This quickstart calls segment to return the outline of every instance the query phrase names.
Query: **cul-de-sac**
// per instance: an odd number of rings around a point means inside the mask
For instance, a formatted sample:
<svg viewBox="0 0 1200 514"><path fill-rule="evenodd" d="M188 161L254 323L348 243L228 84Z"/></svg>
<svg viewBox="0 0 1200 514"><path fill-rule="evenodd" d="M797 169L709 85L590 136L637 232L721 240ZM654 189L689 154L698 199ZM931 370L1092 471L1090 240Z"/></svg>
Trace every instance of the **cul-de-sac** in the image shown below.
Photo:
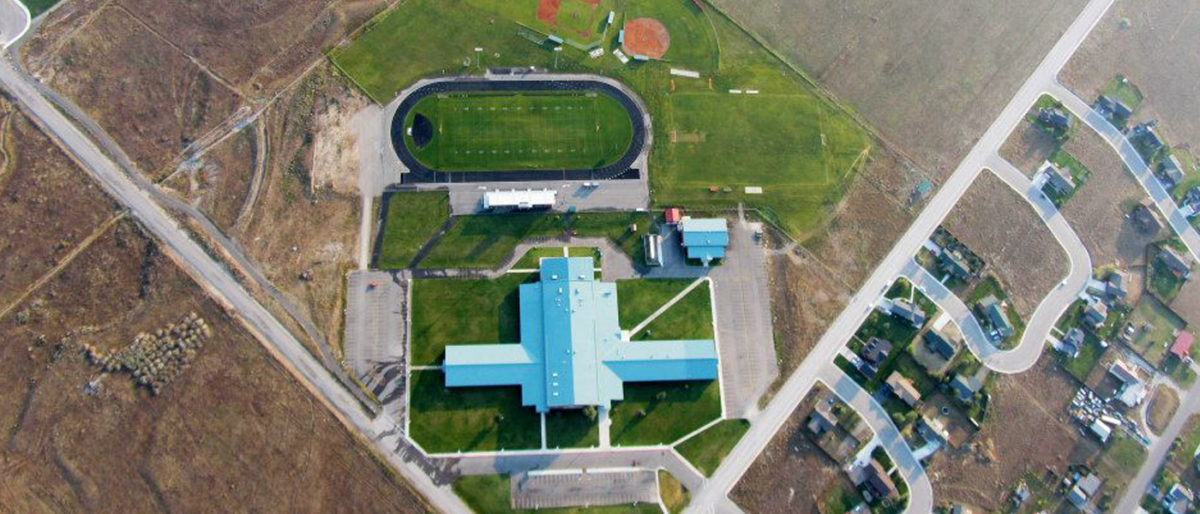
<svg viewBox="0 0 1200 514"><path fill-rule="evenodd" d="M1200 511L1200 280L1190 277L1200 256L1200 0L1113 0L906 2L856 0L0 0L0 512L787 513L1191 513Z"/></svg>

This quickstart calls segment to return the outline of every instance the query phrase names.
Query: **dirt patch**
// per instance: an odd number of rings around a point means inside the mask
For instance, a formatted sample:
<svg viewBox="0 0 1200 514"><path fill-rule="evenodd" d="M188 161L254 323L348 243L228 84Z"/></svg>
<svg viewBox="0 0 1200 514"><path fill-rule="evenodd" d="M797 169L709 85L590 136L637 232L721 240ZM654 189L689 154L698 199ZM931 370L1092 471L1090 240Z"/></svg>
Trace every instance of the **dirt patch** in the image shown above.
<svg viewBox="0 0 1200 514"><path fill-rule="evenodd" d="M985 170L976 180L946 218L943 226L985 261L987 270L999 279L1018 313L1027 320L1047 293L1067 274L1068 264L1066 254L1052 234L1025 199L992 173Z"/></svg>
<svg viewBox="0 0 1200 514"><path fill-rule="evenodd" d="M162 254L133 222L120 223L26 303L35 312L22 324L10 316L0 322L0 355L0 422L6 429L0 450L0 467L7 477L0 487L0 504L19 512L58 510L140 511L149 508L166 511L245 510L353 511L384 510L408 512L427 510L416 496L390 476L358 442L250 336ZM206 319L214 334L184 372L155 397L121 376L102 377L97 395L84 394L84 385L99 377L77 346L84 341L108 347L126 346L138 332L156 330L192 311Z"/></svg>
<svg viewBox="0 0 1200 514"><path fill-rule="evenodd" d="M329 341L340 341L340 309L344 272L354 264L357 253L359 202L356 197L343 195L327 186L314 182L314 142L321 127L320 118L334 104L350 105L365 102L346 82L325 66L313 72L284 95L264 114L268 139L264 185L243 227L235 230L234 237L260 266L267 277L313 320Z"/></svg>
<svg viewBox="0 0 1200 514"><path fill-rule="evenodd" d="M538 20L551 26L555 25L558 11L560 7L562 0L541 0L539 3L537 16Z"/></svg>
<svg viewBox="0 0 1200 514"><path fill-rule="evenodd" d="M648 57L652 59L661 59L667 52L670 45L670 33L663 24L654 18L637 18L627 22L624 26L624 41L623 45L624 51L630 55L639 55Z"/></svg>
<svg viewBox="0 0 1200 514"><path fill-rule="evenodd" d="M1200 280L1189 280L1184 283L1179 293L1170 303L1170 309L1186 321L1189 326L1195 327L1200 326Z"/></svg>
<svg viewBox="0 0 1200 514"><path fill-rule="evenodd" d="M716 0L717 5L756 32L864 116L908 156L939 179L949 175L976 138L980 136L1086 3L1082 0L1049 3L1036 0L1017 0L1003 3L895 1L875 0L848 2L837 0Z"/></svg>
<svg viewBox="0 0 1200 514"><path fill-rule="evenodd" d="M792 254L776 254L769 257L768 262L772 307L774 313L777 351L781 377L785 379L799 366L834 319L847 303L853 291L835 279L829 271L814 260Z"/></svg>
<svg viewBox="0 0 1200 514"><path fill-rule="evenodd" d="M1196 102L1196 76L1200 76L1200 59L1195 59L1195 49L1200 47L1200 5L1188 0L1165 0L1154 2L1130 3L1118 2L1113 5L1060 74L1063 82L1089 101L1095 98L1103 87L1118 74L1123 74L1144 93L1145 99L1136 116L1142 119L1158 118L1163 120L1169 141L1178 144L1200 145L1200 103Z"/></svg>
<svg viewBox="0 0 1200 514"><path fill-rule="evenodd" d="M1158 385L1155 390L1148 406L1146 419L1149 429L1155 434L1159 436L1167 426L1174 415L1180 403L1180 399L1175 391L1166 385Z"/></svg>
<svg viewBox="0 0 1200 514"><path fill-rule="evenodd" d="M1000 150L1002 156L1028 177L1032 177L1038 170L1039 166L1053 153L1057 143L1051 135L1030 123L1021 123L1009 137Z"/></svg>
<svg viewBox="0 0 1200 514"><path fill-rule="evenodd" d="M233 227L237 217L249 195L255 169L256 160L260 151L256 126L250 125L212 148L205 153L184 163L167 185L204 213L221 229L227 231Z"/></svg>
<svg viewBox="0 0 1200 514"><path fill-rule="evenodd" d="M817 383L732 490L729 497L747 512L766 513L796 513L819 512L826 496L840 488L853 491L854 487L836 463L817 447L807 435L806 420L819 396L827 391Z"/></svg>
<svg viewBox="0 0 1200 514"><path fill-rule="evenodd" d="M981 430L965 444L956 449L946 449L934 456L927 469L932 480L935 497L941 502L960 502L977 506L988 512L1006 509L1008 494L1028 472L1042 479L1047 474L1061 478L1069 465L1083 462L1099 453L1100 447L1093 440L1083 437L1069 418L1066 410L1078 386L1070 376L1057 368L1052 359L1043 358L1028 372L997 377L987 417ZM1045 483L1058 483L1056 478Z"/></svg>
<svg viewBox="0 0 1200 514"><path fill-rule="evenodd" d="M316 116L314 122L315 137L314 141L313 186L318 189L330 189L339 193L353 195L358 193L358 182L360 166L358 139L351 121L354 115L369 103L364 96L350 95L343 101L328 103L323 111Z"/></svg>
<svg viewBox="0 0 1200 514"><path fill-rule="evenodd" d="M1154 233L1145 233L1133 224L1126 216L1137 202L1145 197L1145 193L1130 173L1126 171L1122 162L1102 138L1091 130L1080 130L1062 147L1092 172L1086 183L1071 197L1062 212L1085 245L1096 267L1114 265L1128 270L1132 273L1127 301L1135 305L1144 287L1145 246L1165 235L1165 230Z"/></svg>
<svg viewBox="0 0 1200 514"><path fill-rule="evenodd" d="M112 136L142 171L154 179L166 176L164 168L192 141L214 128L232 114L240 100L236 94L157 35L147 29L124 10L116 7L105 7L68 38L57 52L31 59L31 70L55 89L71 99Z"/></svg>
<svg viewBox="0 0 1200 514"><path fill-rule="evenodd" d="M117 206L56 146L23 115L16 112L9 104L0 99L0 145L5 157L5 167L0 169L0 312L6 308L47 272L59 263L108 219L117 214Z"/></svg>

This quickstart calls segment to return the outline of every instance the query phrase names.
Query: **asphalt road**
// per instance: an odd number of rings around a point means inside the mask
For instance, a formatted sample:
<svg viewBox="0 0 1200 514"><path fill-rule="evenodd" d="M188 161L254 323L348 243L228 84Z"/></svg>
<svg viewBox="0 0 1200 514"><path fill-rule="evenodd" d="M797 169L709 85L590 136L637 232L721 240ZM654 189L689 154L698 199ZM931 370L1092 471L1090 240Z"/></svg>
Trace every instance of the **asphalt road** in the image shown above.
<svg viewBox="0 0 1200 514"><path fill-rule="evenodd" d="M27 9L21 4L15 0L0 0L0 49L6 49L13 43L23 35L30 25L31 20Z"/></svg>
<svg viewBox="0 0 1200 514"><path fill-rule="evenodd" d="M329 405L335 414L374 444L406 480L437 508L447 512L468 512L466 505L446 486L437 486L415 462L403 460L400 449L389 440L398 429L392 421L382 418L373 420L363 411L354 395L345 389L303 346L291 333L245 290L223 266L212 258L140 187L100 150L98 146L73 124L20 73L6 55L0 62L0 84L42 127L46 132L60 141L106 191L126 207L150 231L161 240L168 253L213 296L242 318L271 352L302 379L302 383Z"/></svg>
<svg viewBox="0 0 1200 514"><path fill-rule="evenodd" d="M691 512L709 512L729 507L727 494L783 425L811 387L814 379L824 368L833 367L832 361L839 349L853 334L872 309L872 304L912 258L965 192L1038 98L1055 80L1056 76L1115 0L1091 0L1037 67L909 228L822 337L809 356L785 383L771 403L753 421L750 429L710 479L693 497ZM922 498L922 491L914 491L911 506L916 507L932 504L932 498ZM928 512L914 508L910 512Z"/></svg>

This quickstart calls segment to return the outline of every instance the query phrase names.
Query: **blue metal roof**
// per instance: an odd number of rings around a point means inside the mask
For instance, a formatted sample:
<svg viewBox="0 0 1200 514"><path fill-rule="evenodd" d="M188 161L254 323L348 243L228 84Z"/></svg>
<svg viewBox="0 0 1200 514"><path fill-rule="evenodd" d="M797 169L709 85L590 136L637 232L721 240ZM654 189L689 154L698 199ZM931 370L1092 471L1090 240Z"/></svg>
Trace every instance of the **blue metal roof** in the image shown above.
<svg viewBox="0 0 1200 514"><path fill-rule="evenodd" d="M607 407L614 401L623 399L623 383L629 381L713 380L717 378L718 368L715 340L629 342L623 340L618 320L616 284L595 281L593 260L589 258L546 258L541 261L540 282L520 285L521 343L452 345L447 347L444 368L447 387L516 385L521 387L523 404L544 412L551 408L593 405Z"/></svg>
<svg viewBox="0 0 1200 514"><path fill-rule="evenodd" d="M700 260L706 263L716 259L721 259L725 257L725 249L729 243L730 239L726 220L722 218L689 218L681 221L680 226L682 233L682 244L686 248L688 258Z"/></svg>

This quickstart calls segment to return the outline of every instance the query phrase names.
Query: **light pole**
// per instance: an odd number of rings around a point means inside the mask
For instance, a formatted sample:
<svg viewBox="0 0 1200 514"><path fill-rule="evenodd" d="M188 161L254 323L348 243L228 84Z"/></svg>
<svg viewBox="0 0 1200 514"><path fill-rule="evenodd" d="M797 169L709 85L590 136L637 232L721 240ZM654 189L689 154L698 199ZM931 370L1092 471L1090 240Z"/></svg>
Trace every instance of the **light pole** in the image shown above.
<svg viewBox="0 0 1200 514"><path fill-rule="evenodd" d="M554 68L556 70L557 70L558 58L559 54L562 50L562 46L558 46L554 48L555 55Z"/></svg>

